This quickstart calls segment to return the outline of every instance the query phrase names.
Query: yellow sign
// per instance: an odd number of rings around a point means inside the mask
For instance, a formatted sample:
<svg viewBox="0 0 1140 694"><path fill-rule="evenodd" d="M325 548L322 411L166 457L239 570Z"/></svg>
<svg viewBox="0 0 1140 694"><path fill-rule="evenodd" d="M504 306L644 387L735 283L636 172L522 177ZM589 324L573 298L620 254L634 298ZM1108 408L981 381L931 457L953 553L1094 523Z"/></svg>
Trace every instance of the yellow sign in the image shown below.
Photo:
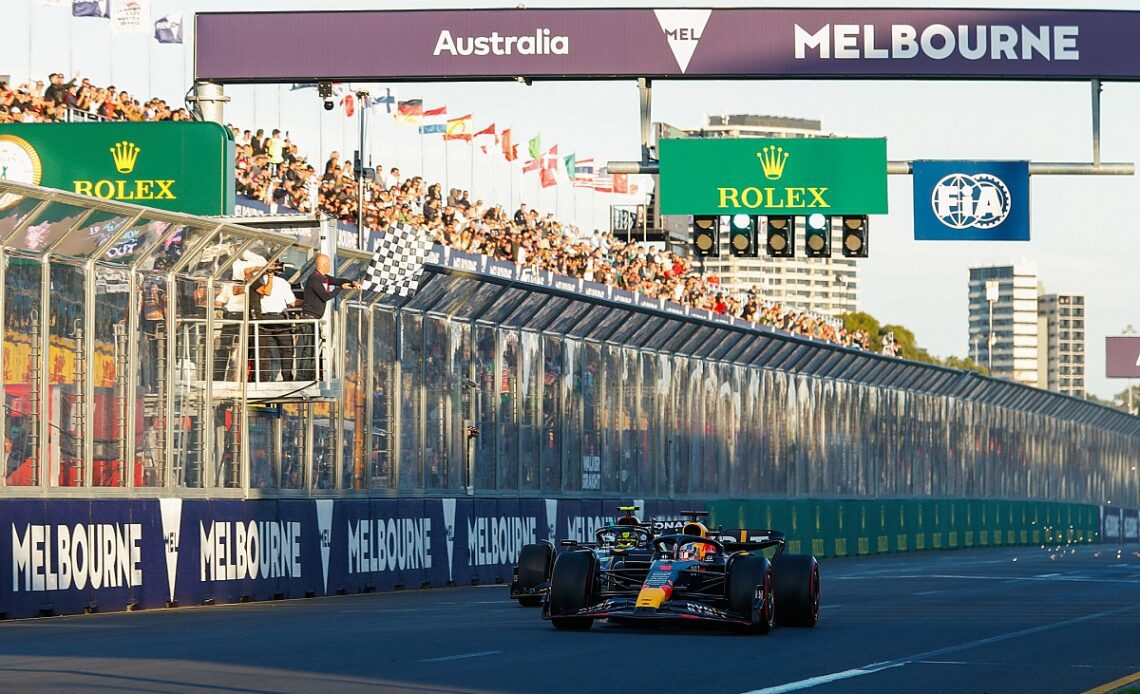
<svg viewBox="0 0 1140 694"><path fill-rule="evenodd" d="M125 141L121 141L109 149L112 155L116 168L120 174L129 174L133 171L141 149L132 142Z"/></svg>

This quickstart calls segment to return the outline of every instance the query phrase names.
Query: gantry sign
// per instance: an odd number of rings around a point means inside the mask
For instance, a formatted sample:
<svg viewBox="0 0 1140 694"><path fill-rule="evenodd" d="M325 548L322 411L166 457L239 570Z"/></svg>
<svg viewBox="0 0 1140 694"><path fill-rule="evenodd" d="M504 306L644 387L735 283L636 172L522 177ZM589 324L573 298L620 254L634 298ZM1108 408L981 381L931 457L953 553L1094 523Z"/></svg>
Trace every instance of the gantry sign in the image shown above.
<svg viewBox="0 0 1140 694"><path fill-rule="evenodd" d="M1134 47L1140 32L1140 12L994 9L506 9L393 11L227 12L196 15L195 78L219 83L333 80L401 80L608 79L835 78L1109 80L1140 80L1140 51Z"/></svg>

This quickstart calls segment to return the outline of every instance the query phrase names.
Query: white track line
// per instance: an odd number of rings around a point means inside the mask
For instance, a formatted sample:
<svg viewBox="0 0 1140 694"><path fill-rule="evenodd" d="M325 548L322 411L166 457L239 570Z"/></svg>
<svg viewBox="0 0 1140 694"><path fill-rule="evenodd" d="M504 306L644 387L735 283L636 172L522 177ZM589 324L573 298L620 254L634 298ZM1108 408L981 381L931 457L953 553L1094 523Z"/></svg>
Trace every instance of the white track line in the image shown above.
<svg viewBox="0 0 1140 694"><path fill-rule="evenodd" d="M442 662L479 657L498 654L502 654L502 651L486 651L484 652L478 652L448 656L425 659L420 660L419 662Z"/></svg>
<svg viewBox="0 0 1140 694"><path fill-rule="evenodd" d="M1140 602L1124 607L1096 613L1054 623L1039 626L903 657L889 661L869 664L861 667L752 691L745 694L781 694L810 688L836 681L844 680L885 670L977 647L1057 629L1122 613L1140 608Z"/></svg>

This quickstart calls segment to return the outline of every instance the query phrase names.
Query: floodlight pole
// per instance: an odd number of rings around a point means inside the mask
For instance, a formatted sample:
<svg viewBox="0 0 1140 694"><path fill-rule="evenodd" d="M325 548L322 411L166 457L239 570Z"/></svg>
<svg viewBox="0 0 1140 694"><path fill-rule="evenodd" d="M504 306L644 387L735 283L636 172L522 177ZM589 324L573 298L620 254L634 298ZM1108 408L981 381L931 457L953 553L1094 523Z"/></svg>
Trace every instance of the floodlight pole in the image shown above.
<svg viewBox="0 0 1140 694"><path fill-rule="evenodd" d="M650 161L651 108L652 104L652 80L642 77L637 80L639 92L640 112L641 156L643 162Z"/></svg>
<svg viewBox="0 0 1140 694"><path fill-rule="evenodd" d="M1091 82L1091 94L1092 100L1091 104L1092 122L1093 152L1093 166L1098 168L1101 164L1100 131L1100 117L1101 113L1100 103L1102 87L1100 79L1093 79Z"/></svg>
<svg viewBox="0 0 1140 694"><path fill-rule="evenodd" d="M356 94L359 113L359 159L360 169L358 175L358 240L357 249L368 251L366 245L367 237L364 224L364 212L365 160L366 126L365 114L367 110L366 106L369 95L368 90L358 90Z"/></svg>

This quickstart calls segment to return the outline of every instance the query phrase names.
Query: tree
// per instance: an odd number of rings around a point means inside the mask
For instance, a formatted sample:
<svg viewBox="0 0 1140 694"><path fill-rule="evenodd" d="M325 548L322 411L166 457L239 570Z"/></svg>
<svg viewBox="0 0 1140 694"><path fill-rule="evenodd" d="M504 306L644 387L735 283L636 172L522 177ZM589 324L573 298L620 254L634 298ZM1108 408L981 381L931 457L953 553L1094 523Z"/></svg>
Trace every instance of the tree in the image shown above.
<svg viewBox="0 0 1140 694"><path fill-rule="evenodd" d="M1129 405L1129 390L1131 390L1131 404L1132 412L1136 412L1140 405L1140 386L1133 386L1116 394L1113 399L1114 401L1110 405L1126 411Z"/></svg>
<svg viewBox="0 0 1140 694"><path fill-rule="evenodd" d="M928 351L917 346L915 337L912 331L900 325L886 325L881 328L882 333L887 334L893 333L894 339L900 346L899 356L906 359L927 363L940 363L938 359L930 355Z"/></svg>
<svg viewBox="0 0 1140 694"><path fill-rule="evenodd" d="M942 362L943 365L950 368L975 371L983 375L988 375L988 370L983 366L975 362L969 358L962 358L954 356L948 356Z"/></svg>
<svg viewBox="0 0 1140 694"><path fill-rule="evenodd" d="M845 313L840 316L844 329L850 333L856 332L862 330L868 335L868 343L876 352L880 342L881 328L878 320L869 314L864 312Z"/></svg>

